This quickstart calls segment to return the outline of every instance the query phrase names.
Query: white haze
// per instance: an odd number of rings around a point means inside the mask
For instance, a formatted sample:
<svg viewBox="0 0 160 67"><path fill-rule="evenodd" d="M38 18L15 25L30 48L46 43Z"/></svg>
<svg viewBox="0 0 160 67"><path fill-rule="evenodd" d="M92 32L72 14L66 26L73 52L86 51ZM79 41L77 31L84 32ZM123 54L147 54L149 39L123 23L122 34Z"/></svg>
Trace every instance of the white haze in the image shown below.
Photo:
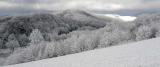
<svg viewBox="0 0 160 67"><path fill-rule="evenodd" d="M117 19L120 19L124 21L133 21L137 18L136 17L132 16L124 16L113 14L106 14L105 16Z"/></svg>
<svg viewBox="0 0 160 67"><path fill-rule="evenodd" d="M115 19L121 20L126 22L129 21L133 21L138 17L132 16L123 16L116 14L96 14L98 15L108 17Z"/></svg>

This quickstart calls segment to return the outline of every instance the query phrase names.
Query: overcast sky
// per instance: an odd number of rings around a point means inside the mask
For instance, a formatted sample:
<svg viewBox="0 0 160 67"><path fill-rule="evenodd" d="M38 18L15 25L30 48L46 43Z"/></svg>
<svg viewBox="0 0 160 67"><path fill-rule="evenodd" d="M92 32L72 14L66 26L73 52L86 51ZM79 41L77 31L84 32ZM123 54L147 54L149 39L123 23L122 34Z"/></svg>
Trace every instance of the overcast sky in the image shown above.
<svg viewBox="0 0 160 67"><path fill-rule="evenodd" d="M0 13L18 12L23 12L39 10L50 10L52 11L57 10L74 9L80 9L94 11L109 11L126 10L143 10L156 9L160 9L160 0L0 0L0 11L1 9Z"/></svg>

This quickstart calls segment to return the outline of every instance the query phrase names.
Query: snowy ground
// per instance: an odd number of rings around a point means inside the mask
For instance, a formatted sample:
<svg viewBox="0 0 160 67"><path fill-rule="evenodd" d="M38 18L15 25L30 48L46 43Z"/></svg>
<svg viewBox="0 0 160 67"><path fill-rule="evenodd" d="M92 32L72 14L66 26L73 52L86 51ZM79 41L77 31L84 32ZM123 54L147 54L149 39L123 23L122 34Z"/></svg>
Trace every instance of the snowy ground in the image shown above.
<svg viewBox="0 0 160 67"><path fill-rule="evenodd" d="M48 59L37 61L26 63L14 65L8 66L3 66L6 67L160 67L160 38L155 38L157 39L153 39L139 42L125 45L115 46L107 48L95 50L84 52L81 53L64 56L50 59Z"/></svg>

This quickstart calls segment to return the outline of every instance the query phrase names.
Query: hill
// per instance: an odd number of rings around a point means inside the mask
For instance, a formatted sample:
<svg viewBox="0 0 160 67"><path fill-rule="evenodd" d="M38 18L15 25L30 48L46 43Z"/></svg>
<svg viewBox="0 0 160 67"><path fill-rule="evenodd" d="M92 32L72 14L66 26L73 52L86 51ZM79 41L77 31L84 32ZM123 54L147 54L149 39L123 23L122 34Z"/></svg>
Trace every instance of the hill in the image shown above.
<svg viewBox="0 0 160 67"><path fill-rule="evenodd" d="M81 12L75 11L65 11L58 14L42 13L32 14L28 15L14 16L8 16L0 17L0 40L2 40L2 44L4 44L7 42L9 35L14 34L16 37L16 39L20 39L21 35L26 35L28 37L34 28L35 29L39 29L44 37L46 41L50 40L50 36L48 36L48 33L57 34L57 35L68 34L70 32L83 29L83 30L90 29L88 30L93 30L101 28L105 26L106 24L106 22L99 20L101 19L96 18L93 16L89 14L82 11ZM70 13L71 14L73 13L74 16L79 17L79 15L84 16L87 18L79 18L75 19L70 17ZM0 48L6 48L6 46L4 45ZM60 15L65 15L65 17L63 16ZM88 18L90 19L87 19ZM84 21L81 21L82 20Z"/></svg>
<svg viewBox="0 0 160 67"><path fill-rule="evenodd" d="M159 54L160 48L160 38L154 38L156 39L152 39L143 41L140 42L123 45L110 47L108 48L101 49L89 51L76 54L64 56L56 58L48 59L32 62L20 64L8 66L3 66L6 67L159 67L160 65L160 52Z"/></svg>

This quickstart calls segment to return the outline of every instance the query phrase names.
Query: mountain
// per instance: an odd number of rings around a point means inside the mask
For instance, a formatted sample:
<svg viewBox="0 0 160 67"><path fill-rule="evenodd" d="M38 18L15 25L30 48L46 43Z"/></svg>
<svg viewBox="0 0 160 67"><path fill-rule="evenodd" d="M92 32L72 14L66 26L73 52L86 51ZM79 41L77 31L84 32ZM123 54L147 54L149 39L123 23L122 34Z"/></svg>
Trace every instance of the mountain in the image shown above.
<svg viewBox="0 0 160 67"><path fill-rule="evenodd" d="M58 14L60 17L69 18L71 18L75 20L77 20L82 19L79 21L86 21L84 20L94 19L92 18L97 19L99 18L97 18L91 14L85 11L79 10L65 10L61 12Z"/></svg>
<svg viewBox="0 0 160 67"><path fill-rule="evenodd" d="M140 42L123 45L110 47L108 48L94 50L81 53L64 56L55 58L48 59L37 61L20 64L13 65L7 66L2 66L5 67L158 67L160 66L159 62L160 62L160 43L160 38L154 38L156 39L152 39L143 41Z"/></svg>
<svg viewBox="0 0 160 67"><path fill-rule="evenodd" d="M107 22L102 21L99 19L95 17L88 13L80 11L64 11L58 14L44 13L36 13L26 15L12 16L8 16L0 17L0 40L4 41L3 42L3 44L5 44L7 40L9 35L11 34L15 34L17 39L19 39L19 35L25 35L29 36L33 29L39 29L43 35L44 36L49 37L48 34L49 33L54 33L60 35L64 34L68 34L70 32L77 30L93 30L101 28L102 28L106 25L105 23ZM5 46L2 47L5 48ZM82 16L84 17L79 17ZM47 40L46 38L45 40Z"/></svg>
<svg viewBox="0 0 160 67"><path fill-rule="evenodd" d="M91 24L91 26L98 27L96 26L100 27L104 27L104 26L106 22L111 22L109 21L105 21L99 18L93 14L86 12L88 11L76 10L65 10L56 14L57 16L62 17L66 19L68 19L72 21L80 21L77 23L81 22L79 23L83 22L83 24Z"/></svg>

